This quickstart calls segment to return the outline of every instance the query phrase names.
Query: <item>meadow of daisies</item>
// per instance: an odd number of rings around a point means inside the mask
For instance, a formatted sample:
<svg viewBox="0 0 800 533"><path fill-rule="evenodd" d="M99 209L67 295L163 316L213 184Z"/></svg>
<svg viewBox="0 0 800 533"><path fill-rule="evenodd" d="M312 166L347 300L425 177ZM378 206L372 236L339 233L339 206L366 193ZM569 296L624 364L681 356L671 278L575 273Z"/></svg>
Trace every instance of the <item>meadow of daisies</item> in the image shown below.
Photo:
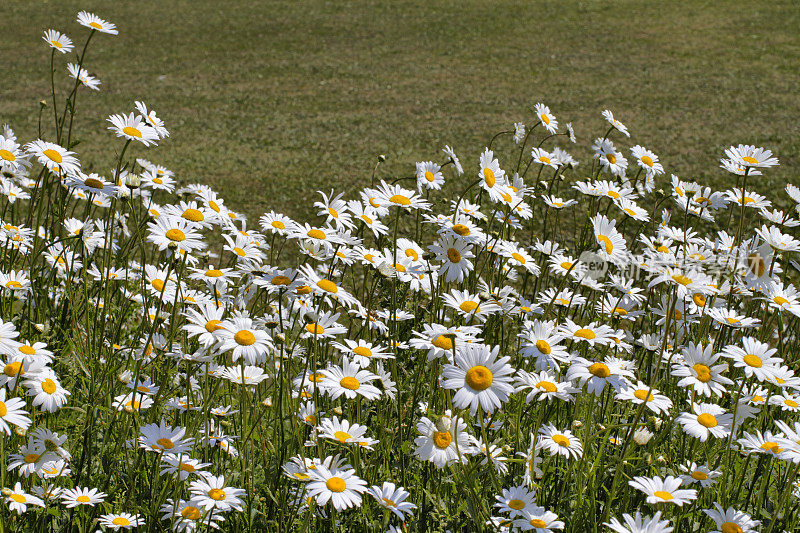
<svg viewBox="0 0 800 533"><path fill-rule="evenodd" d="M228 207L219 192L156 163L158 145L169 141L169 127L144 103L92 122L119 140L115 166L97 173L81 156L74 119L81 99L102 97L102 81L91 73L91 42L116 36L115 24L83 11L67 35L47 30L51 98L40 104L38 139L18 139L11 123L0 133L0 241L0 532L121 530L180 531L450 531L779 532L800 528L800 379L797 369L799 239L795 239L800 189L788 184L770 200L752 187L780 161L767 149L742 144L725 149L718 172L721 191L668 174L656 154L632 141L627 127L606 110L584 143L543 104L533 106L527 119L490 138L481 154L458 154L449 146L435 150L407 176L384 176L380 162L363 172L364 189L297 199L319 208L314 220L298 221L270 210L254 221Z"/></svg>

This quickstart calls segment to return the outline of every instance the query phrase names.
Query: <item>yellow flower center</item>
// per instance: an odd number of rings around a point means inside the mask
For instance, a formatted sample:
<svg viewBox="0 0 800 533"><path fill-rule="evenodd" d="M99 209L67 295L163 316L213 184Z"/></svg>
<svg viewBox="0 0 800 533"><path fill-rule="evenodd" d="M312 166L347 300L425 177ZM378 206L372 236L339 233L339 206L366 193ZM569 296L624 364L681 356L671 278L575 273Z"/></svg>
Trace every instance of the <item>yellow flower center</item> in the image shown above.
<svg viewBox="0 0 800 533"><path fill-rule="evenodd" d="M234 339L237 344L244 346L249 346L254 344L256 339L253 333L247 330L240 330L234 335Z"/></svg>
<svg viewBox="0 0 800 533"><path fill-rule="evenodd" d="M701 413L697 418L698 423L707 428L712 428L717 426L718 424L716 417L708 413Z"/></svg>
<svg viewBox="0 0 800 533"><path fill-rule="evenodd" d="M745 156L741 158L744 161L751 164L758 164L758 160L750 156Z"/></svg>
<svg viewBox="0 0 800 533"><path fill-rule="evenodd" d="M674 281L682 285L686 286L692 283L692 280L686 276L681 274L677 274L672 276L671 276Z"/></svg>
<svg viewBox="0 0 800 533"><path fill-rule="evenodd" d="M186 519L195 521L201 519L201 514L200 510L196 507L192 506L188 506L183 509L180 513L182 517Z"/></svg>
<svg viewBox="0 0 800 533"><path fill-rule="evenodd" d="M125 126L122 130L126 135L137 138L142 138L142 133L139 129L129 126Z"/></svg>
<svg viewBox="0 0 800 533"><path fill-rule="evenodd" d="M766 442L759 447L762 449L767 450L775 454L781 453L782 449L776 442Z"/></svg>
<svg viewBox="0 0 800 533"><path fill-rule="evenodd" d="M452 228L455 233L461 236L467 236L471 234L469 227L465 225L461 224L455 224Z"/></svg>
<svg viewBox="0 0 800 533"><path fill-rule="evenodd" d="M1 401L0 402L0 418L4 417L7 415L7 411L8 411L5 403Z"/></svg>
<svg viewBox="0 0 800 533"><path fill-rule="evenodd" d="M445 449L451 444L452 440L452 434L448 431L441 431L443 432L435 431L432 438L435 446L440 449Z"/></svg>
<svg viewBox="0 0 800 533"><path fill-rule="evenodd" d="M646 155L644 156L642 156L640 160L645 164L650 167L652 168L654 163L651 157L650 157Z"/></svg>
<svg viewBox="0 0 800 533"><path fill-rule="evenodd" d="M353 353L360 356L365 357L370 357L373 355L371 350L369 348L361 346L358 346L353 349Z"/></svg>
<svg viewBox="0 0 800 533"><path fill-rule="evenodd" d="M112 523L115 525L122 526L126 526L130 525L130 522L127 518L123 517L117 517L112 520Z"/></svg>
<svg viewBox="0 0 800 533"><path fill-rule="evenodd" d="M338 292L338 288L336 284L329 280L325 279L321 279L321 280L317 282L317 286L326 291L334 294Z"/></svg>
<svg viewBox="0 0 800 533"><path fill-rule="evenodd" d="M459 263L461 260L461 255L459 251L454 248L451 248L447 250L447 256L449 260L453 263Z"/></svg>
<svg viewBox="0 0 800 533"><path fill-rule="evenodd" d="M557 392L557 387L554 383L547 381L541 381L536 384L536 387L550 393Z"/></svg>
<svg viewBox="0 0 800 533"><path fill-rule="evenodd" d="M331 492L340 493L346 491L346 482L340 477L335 476L330 478L326 481L326 486Z"/></svg>
<svg viewBox="0 0 800 533"><path fill-rule="evenodd" d="M654 400L654 395L647 390L642 389L638 389L634 392L634 396L641 401L649 402Z"/></svg>
<svg viewBox="0 0 800 533"><path fill-rule="evenodd" d="M325 329L324 327L319 324L315 323L311 324L309 324L305 326L306 330L311 333L315 335L320 335L324 333Z"/></svg>
<svg viewBox="0 0 800 533"><path fill-rule="evenodd" d="M354 377L348 376L344 376L340 381L340 386L347 389L352 390L357 390L360 386L360 382Z"/></svg>
<svg viewBox="0 0 800 533"><path fill-rule="evenodd" d="M51 395L57 391L57 385L52 379L48 378L41 383L42 390L46 393Z"/></svg>
<svg viewBox="0 0 800 533"><path fill-rule="evenodd" d="M617 160L616 156L613 154L608 154L607 153L606 158L610 164L615 164Z"/></svg>
<svg viewBox="0 0 800 533"><path fill-rule="evenodd" d="M27 501L25 497L24 496L19 494L14 493L9 496L12 500L13 500L18 503L24 503Z"/></svg>
<svg viewBox="0 0 800 533"><path fill-rule="evenodd" d="M550 121L549 117L545 114L544 113L539 115L542 121L545 125L549 125Z"/></svg>
<svg viewBox="0 0 800 533"><path fill-rule="evenodd" d="M488 368L482 365L472 366L466 373L465 378L466 384L471 388L477 391L482 391L490 387L493 381L493 374Z"/></svg>
<svg viewBox="0 0 800 533"><path fill-rule="evenodd" d="M795 401L791 399L787 399L784 401L785 405L786 405L793 408L797 408L799 406L798 402Z"/></svg>
<svg viewBox="0 0 800 533"><path fill-rule="evenodd" d="M396 503L393 501L387 498L382 498L382 500L386 506L391 507L396 507Z"/></svg>
<svg viewBox="0 0 800 533"><path fill-rule="evenodd" d="M345 443L348 439L353 438L351 437L353 436L346 432L342 431L336 431L334 434L334 438L340 442Z"/></svg>
<svg viewBox="0 0 800 533"><path fill-rule="evenodd" d="M164 235L170 240L176 242L183 242L186 238L185 234L182 230L175 228L168 230Z"/></svg>
<svg viewBox="0 0 800 533"><path fill-rule="evenodd" d="M339 212L332 208L328 208L328 213L334 218L339 218Z"/></svg>
<svg viewBox="0 0 800 533"><path fill-rule="evenodd" d="M664 491L659 490L654 492L653 495L665 501L668 501L673 499L673 495L671 493Z"/></svg>
<svg viewBox="0 0 800 533"><path fill-rule="evenodd" d="M24 462L29 464L34 463L39 460L40 456L39 454L33 453L29 453L31 454L27 454L24 458Z"/></svg>
<svg viewBox="0 0 800 533"><path fill-rule="evenodd" d="M432 341L432 344L438 348L445 350L453 350L453 342L451 338L441 335Z"/></svg>
<svg viewBox="0 0 800 533"><path fill-rule="evenodd" d="M708 479L709 477L706 473L698 470L694 471L690 474L692 478L699 481L703 481Z"/></svg>
<svg viewBox="0 0 800 533"><path fill-rule="evenodd" d="M525 265L526 261L525 257L520 254L516 252L512 252L512 255L511 253L512 258L519 262L520 263Z"/></svg>
<svg viewBox="0 0 800 533"><path fill-rule="evenodd" d="M569 447L570 443L570 442L569 438L564 435L560 434L555 434L552 436L552 440L557 444L562 447Z"/></svg>
<svg viewBox="0 0 800 533"><path fill-rule="evenodd" d="M208 495L211 498L216 501L224 500L226 496L224 490L216 488L209 490Z"/></svg>
<svg viewBox="0 0 800 533"><path fill-rule="evenodd" d="M706 304L706 299L703 295L699 293L695 293L692 298L694 303L698 306L703 308Z"/></svg>
<svg viewBox="0 0 800 533"><path fill-rule="evenodd" d="M779 305L782 306L789 304L789 302L786 298L779 296L777 296L773 298L774 302Z"/></svg>
<svg viewBox="0 0 800 533"><path fill-rule="evenodd" d="M590 340L595 339L596 335L594 331L590 329L585 328L581 328L576 330L574 334L575 337L584 338Z"/></svg>
<svg viewBox="0 0 800 533"><path fill-rule="evenodd" d="M534 518L529 521L530 525L534 527L534 528L538 528L543 529L547 527L547 523L543 520L542 519Z"/></svg>
<svg viewBox="0 0 800 533"><path fill-rule="evenodd" d="M747 365L754 368L760 368L763 366L763 362L761 358L753 354L746 354L743 358L743 362Z"/></svg>
<svg viewBox="0 0 800 533"><path fill-rule="evenodd" d="M474 311L480 312L480 307L478 303L473 301L465 301L458 306L462 311L466 313L470 313Z"/></svg>
<svg viewBox="0 0 800 533"><path fill-rule="evenodd" d="M322 230L316 229L312 229L307 232L307 236L316 239L320 240L324 240L326 239L326 235Z"/></svg>
<svg viewBox="0 0 800 533"><path fill-rule="evenodd" d="M484 180L487 186L490 188L494 187L496 180L494 172L489 168L484 168L483 170Z"/></svg>
<svg viewBox="0 0 800 533"><path fill-rule="evenodd" d="M425 171L424 175L425 179L429 182L434 182L435 180L435 175L430 171Z"/></svg>
<svg viewBox="0 0 800 533"><path fill-rule="evenodd" d="M411 200L407 197L403 195L399 194L395 194L389 198L389 201L395 204L406 206L411 204Z"/></svg>
<svg viewBox="0 0 800 533"><path fill-rule="evenodd" d="M697 373L696 379L702 383L706 383L711 381L712 377L710 369L708 366L699 363L692 365L692 369Z"/></svg>
<svg viewBox="0 0 800 533"><path fill-rule="evenodd" d="M82 503L86 503L90 501L90 497L85 495L81 495L76 498L76 501Z"/></svg>
<svg viewBox="0 0 800 533"><path fill-rule="evenodd" d="M608 378L611 374L609 367L605 364L601 362L596 362L589 366L588 371L593 375L600 378Z"/></svg>
<svg viewBox="0 0 800 533"><path fill-rule="evenodd" d="M535 342L536 347L539 351L540 352L545 355L549 355L550 354L552 350L550 345L545 340L541 339L540 339Z"/></svg>
<svg viewBox="0 0 800 533"><path fill-rule="evenodd" d="M212 319L205 324L205 328L209 333L213 333L215 331L220 329L224 329L224 327L220 325L221 321L220 320Z"/></svg>
<svg viewBox="0 0 800 533"><path fill-rule="evenodd" d="M47 156L49 159L57 163L62 163L63 159L60 153L57 151L53 149L47 149L43 151L43 155Z"/></svg>
<svg viewBox="0 0 800 533"><path fill-rule="evenodd" d="M196 209L190 208L184 211L182 215L183 218L189 220L193 222L200 222L204 221L204 216L202 212Z"/></svg>
<svg viewBox="0 0 800 533"><path fill-rule="evenodd" d="M24 373L21 362L13 362L5 365L4 370L4 374L9 377L13 377L20 373Z"/></svg>
<svg viewBox="0 0 800 533"><path fill-rule="evenodd" d="M721 533L743 533L742 527L737 524L733 522L726 522L720 525L720 529Z"/></svg>
<svg viewBox="0 0 800 533"><path fill-rule="evenodd" d="M174 444L172 440L164 437L157 439L157 444L163 448L168 450L174 448Z"/></svg>

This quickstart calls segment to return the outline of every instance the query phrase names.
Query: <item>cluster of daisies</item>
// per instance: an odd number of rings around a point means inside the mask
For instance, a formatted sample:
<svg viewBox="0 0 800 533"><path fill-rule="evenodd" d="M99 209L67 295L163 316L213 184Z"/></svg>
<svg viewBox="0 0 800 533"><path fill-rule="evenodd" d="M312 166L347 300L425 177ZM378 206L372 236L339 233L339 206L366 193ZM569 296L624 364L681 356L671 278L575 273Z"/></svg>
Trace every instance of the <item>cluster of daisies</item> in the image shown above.
<svg viewBox="0 0 800 533"><path fill-rule="evenodd" d="M799 526L800 382L795 351L800 299L796 288L800 189L788 184L777 206L752 187L777 160L769 150L741 144L726 150L719 181L737 185L721 191L670 175L655 153L640 145L626 147L631 132L607 110L604 128L581 163L567 151L577 140L571 123L563 126L545 104L534 105L532 122L501 133L465 168L451 146L406 177L381 177L380 161L367 186L348 197L331 191L313 199L318 217L305 223L271 210L253 222L204 184L183 182L172 171L134 152L156 146L170 135L162 118L140 101L132 113L108 116L109 129L120 141L118 161L106 174L88 172L71 146L74 105L54 112L52 133L22 145L8 125L0 137L0 164L3 210L0 225L0 446L3 530L170 528L175 531L226 529L423 531L432 529L549 532L601 530L629 533L790 531ZM92 35L118 33L114 24L82 11L77 22L91 31L81 54L67 66L73 103L80 87L100 88L83 61ZM43 36L53 55L74 50L70 38L50 29Z"/></svg>

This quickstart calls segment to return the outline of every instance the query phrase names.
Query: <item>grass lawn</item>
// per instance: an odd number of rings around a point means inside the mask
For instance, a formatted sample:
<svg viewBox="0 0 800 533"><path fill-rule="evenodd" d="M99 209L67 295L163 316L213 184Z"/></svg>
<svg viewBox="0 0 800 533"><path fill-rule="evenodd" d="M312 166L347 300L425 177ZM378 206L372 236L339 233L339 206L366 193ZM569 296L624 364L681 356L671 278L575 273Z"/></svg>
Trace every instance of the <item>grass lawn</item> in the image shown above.
<svg viewBox="0 0 800 533"><path fill-rule="evenodd" d="M271 209L305 217L317 189L347 190L364 185L378 154L386 154L383 176L409 175L416 160L442 159L441 146L450 143L470 166L491 136L516 121L531 123L531 106L539 100L549 105L562 123L572 121L582 143L572 154L585 161L591 139L605 132L600 112L607 107L632 130L632 144L641 143L660 155L668 172L727 188L734 180L717 167L723 149L733 143L752 143L771 148L782 163L757 185L762 190L782 188L787 179L798 182L800 97L800 10L794 0L763 1L627 2L576 1L542 2L413 0L401 2L299 1L294 2L181 0L123 2L6 0L0 22L0 53L4 68L0 83L0 122L9 121L24 140L35 137L38 101L48 96L48 50L40 38L43 30L51 27L67 33L81 47L87 32L74 21L78 10L87 9L119 25L119 37L95 36L85 65L104 82L99 95L83 89L79 97L79 132L91 132L76 149L81 157L106 173L122 143L105 130L107 114L132 110L133 100L142 98L164 118L173 137L158 148L136 153L174 169L183 181L204 181L222 192L228 203L252 216ZM68 84L63 58L57 58L58 86L64 92Z"/></svg>

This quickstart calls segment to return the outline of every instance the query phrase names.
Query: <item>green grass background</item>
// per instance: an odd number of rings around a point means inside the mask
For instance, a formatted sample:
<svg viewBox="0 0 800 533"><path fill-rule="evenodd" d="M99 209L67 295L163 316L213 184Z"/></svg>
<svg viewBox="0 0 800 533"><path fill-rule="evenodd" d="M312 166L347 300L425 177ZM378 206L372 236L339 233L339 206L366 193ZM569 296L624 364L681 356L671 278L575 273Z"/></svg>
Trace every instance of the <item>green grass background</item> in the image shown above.
<svg viewBox="0 0 800 533"><path fill-rule="evenodd" d="M782 167L767 172L756 187L775 196L787 181L798 182L800 97L800 8L796 1L562 1L542 2L416 0L401 2L301 1L294 2L181 0L141 1L5 0L0 19L0 121L9 121L26 141L35 136L38 101L48 96L49 51L40 36L47 27L64 31L81 47L88 32L74 21L79 9L90 10L118 25L120 36L96 35L85 65L103 81L101 93L80 92L77 151L87 165L106 172L122 143L105 130L107 114L132 110L134 99L143 99L165 119L173 137L157 149L137 149L136 154L172 168L183 182L204 181L221 191L228 203L252 216L273 208L294 216L308 216L316 189L352 190L365 184L378 153L388 156L381 176L395 177L412 173L415 160L441 159L441 146L452 144L470 170L490 136L517 121L531 122L531 106L539 100L549 105L562 124L572 120L582 143L572 154L585 160L591 139L605 132L600 112L607 107L632 130L633 140L659 153L668 172L727 188L735 181L717 166L724 147L741 142L767 146L780 158ZM68 87L63 59L59 58L59 91Z"/></svg>

